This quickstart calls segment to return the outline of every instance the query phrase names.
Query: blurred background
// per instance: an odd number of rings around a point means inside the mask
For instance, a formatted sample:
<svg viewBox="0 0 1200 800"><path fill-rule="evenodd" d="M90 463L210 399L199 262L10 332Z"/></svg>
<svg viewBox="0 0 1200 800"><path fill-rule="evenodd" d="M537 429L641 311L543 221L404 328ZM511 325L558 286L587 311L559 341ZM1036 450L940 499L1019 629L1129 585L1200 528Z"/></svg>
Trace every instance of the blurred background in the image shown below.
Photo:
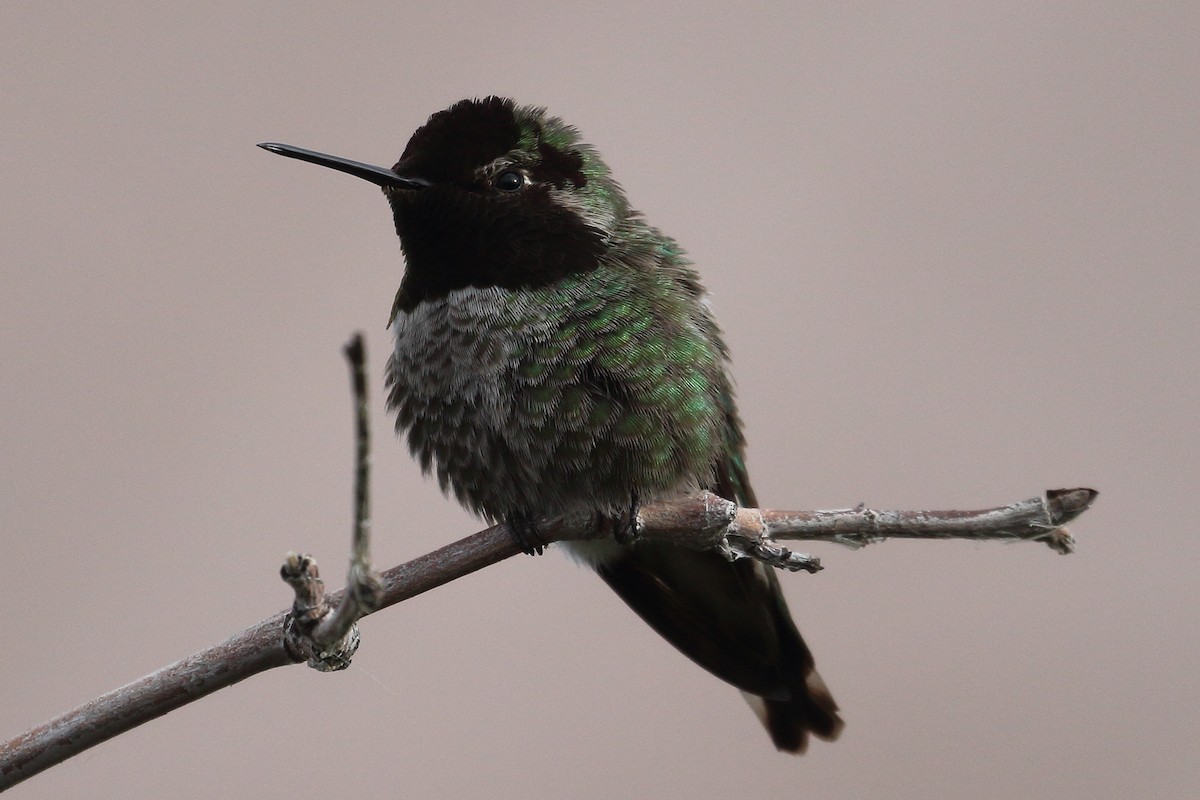
<svg viewBox="0 0 1200 800"><path fill-rule="evenodd" d="M351 405L341 346L356 329L366 331L373 381L375 563L391 566L481 528L425 478L391 434L379 384L390 339L384 325L403 268L386 201L362 181L263 153L254 143L278 140L388 166L426 116L464 97L499 93L552 108L600 148L638 208L687 247L704 276L733 352L753 478L763 504L777 507L978 508L1024 499L1051 487L1095 486L1101 498L1073 527L1080 551L1064 558L1039 545L893 541L858 552L814 545L827 570L783 577L791 605L848 723L842 739L796 759L778 754L737 693L675 653L590 574L559 555L513 559L371 618L353 668L329 677L298 666L258 676L126 734L17 787L13 798L331 796L345 792L440 797L758 797L1187 798L1200 782L1199 538L1189 520L1197 489L1200 154L1200 7L1193 3L654 4L418 3L35 3L0 4L0 585L7 604L0 664L0 737L6 738L239 630L290 602L276 571L289 548L316 553L332 586L341 585L351 521Z"/></svg>

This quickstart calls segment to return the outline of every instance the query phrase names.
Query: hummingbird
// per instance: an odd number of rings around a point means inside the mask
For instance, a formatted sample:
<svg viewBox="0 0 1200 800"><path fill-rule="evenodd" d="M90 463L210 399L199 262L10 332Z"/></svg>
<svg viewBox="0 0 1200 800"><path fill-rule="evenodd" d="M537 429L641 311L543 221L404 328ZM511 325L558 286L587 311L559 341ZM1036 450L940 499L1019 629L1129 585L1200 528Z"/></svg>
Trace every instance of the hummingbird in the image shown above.
<svg viewBox="0 0 1200 800"><path fill-rule="evenodd" d="M743 434L734 398L729 355L697 273L680 246L635 211L599 154L573 127L539 107L493 96L462 101L434 114L412 134L397 163L389 169L282 144L259 145L272 152L339 170L381 186L392 212L406 266L388 318L396 341L385 371L389 410L423 472L435 474L441 488L482 518L507 523L528 552L541 552L534 519L585 511L612 522L615 533L635 518L638 503L706 489L743 506L757 506L746 472ZM802 753L811 735L833 741L844 723L790 614L773 569L749 558L730 562L720 554L613 534L605 539L564 544L656 631L697 664L742 691L780 751Z"/></svg>

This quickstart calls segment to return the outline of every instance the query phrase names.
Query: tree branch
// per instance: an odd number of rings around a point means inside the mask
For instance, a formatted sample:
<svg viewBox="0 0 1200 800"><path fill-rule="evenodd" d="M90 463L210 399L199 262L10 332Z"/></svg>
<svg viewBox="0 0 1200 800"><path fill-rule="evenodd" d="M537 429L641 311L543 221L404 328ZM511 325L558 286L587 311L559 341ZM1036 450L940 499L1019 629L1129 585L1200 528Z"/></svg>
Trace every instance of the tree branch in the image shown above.
<svg viewBox="0 0 1200 800"><path fill-rule="evenodd" d="M368 547L368 437L362 345L358 336L348 347L356 400L357 444L354 542L349 579L351 602L343 602L344 591L326 594L313 557L289 554L281 573L297 594L292 611L279 613L224 641L102 696L0 745L0 792L99 743L215 691L272 668L304 661L321 670L345 668L358 643L357 619L522 552L522 546L506 525L497 525L375 576L370 570ZM821 569L819 560L778 545L776 539L825 540L856 547L885 538L957 538L1043 541L1062 554L1072 552L1073 540L1062 526L1083 512L1097 496L1092 489L1048 491L1045 496L999 508L976 511L876 511L864 507L834 511L783 511L743 508L708 492L644 505L636 523L637 538L719 551L729 559L753 557L780 568L814 572ZM597 538L605 529L591 514L538 521L538 532L545 542Z"/></svg>
<svg viewBox="0 0 1200 800"><path fill-rule="evenodd" d="M864 507L838 511L781 511L741 508L708 493L645 505L639 515L639 537L700 548L715 547L735 554L770 552L776 538L832 541L855 546L885 538L952 538L1044 541L1060 552L1070 552L1071 537L1061 526L1083 512L1097 496L1092 489L1048 491L1044 497L983 511L874 511ZM284 644L285 612L280 612L231 638L96 699L64 715L0 745L0 791L90 747L199 698L258 673L298 660ZM382 573L380 608L390 606L522 552L521 547L505 525L497 525ZM584 516L544 522L539 531L547 542L595 537L595 525L591 518ZM340 590L327 596L329 603L339 604L343 594Z"/></svg>

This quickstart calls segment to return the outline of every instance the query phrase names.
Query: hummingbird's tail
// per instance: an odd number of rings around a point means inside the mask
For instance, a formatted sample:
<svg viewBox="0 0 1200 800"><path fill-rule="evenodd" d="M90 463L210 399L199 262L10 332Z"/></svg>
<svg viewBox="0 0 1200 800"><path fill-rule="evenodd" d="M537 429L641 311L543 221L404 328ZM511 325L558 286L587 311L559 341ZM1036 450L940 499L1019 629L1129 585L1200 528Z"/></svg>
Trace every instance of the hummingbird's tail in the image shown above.
<svg viewBox="0 0 1200 800"><path fill-rule="evenodd" d="M780 750L802 754L807 747L809 733L826 740L835 739L843 726L834 701L814 667L813 659L790 616L775 575L761 563L745 559L730 563L717 553L649 542L639 542L596 564L597 571L610 587L658 633L699 665L742 690Z"/></svg>
<svg viewBox="0 0 1200 800"><path fill-rule="evenodd" d="M760 696L744 690L742 694L765 726L778 750L801 754L806 751L809 732L824 740L831 741L837 738L844 724L838 713L838 707L820 675L815 669L814 660L791 618L781 593L776 586L775 595L778 601L777 622L778 628L789 630L780 637L782 663L792 665L787 671L791 678L788 698L782 699ZM756 563L771 581L777 580L771 569Z"/></svg>

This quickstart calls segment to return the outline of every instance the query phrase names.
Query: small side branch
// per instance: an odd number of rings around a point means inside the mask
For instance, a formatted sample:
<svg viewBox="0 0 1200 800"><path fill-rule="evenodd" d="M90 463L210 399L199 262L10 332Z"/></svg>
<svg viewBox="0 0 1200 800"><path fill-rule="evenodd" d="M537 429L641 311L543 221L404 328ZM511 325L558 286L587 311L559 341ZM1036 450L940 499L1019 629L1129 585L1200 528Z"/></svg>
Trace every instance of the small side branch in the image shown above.
<svg viewBox="0 0 1200 800"><path fill-rule="evenodd" d="M383 587L378 576L370 568L369 541L369 451L370 441L365 369L365 350L361 335L357 333L344 350L351 369L352 390L355 402L355 435L356 441L354 518L351 559L346 588L336 603L326 595L315 559L311 555L288 553L280 575L295 591L295 600L285 628L285 645L293 657L320 671L335 671L347 668L360 643L357 621L379 608L383 598Z"/></svg>

